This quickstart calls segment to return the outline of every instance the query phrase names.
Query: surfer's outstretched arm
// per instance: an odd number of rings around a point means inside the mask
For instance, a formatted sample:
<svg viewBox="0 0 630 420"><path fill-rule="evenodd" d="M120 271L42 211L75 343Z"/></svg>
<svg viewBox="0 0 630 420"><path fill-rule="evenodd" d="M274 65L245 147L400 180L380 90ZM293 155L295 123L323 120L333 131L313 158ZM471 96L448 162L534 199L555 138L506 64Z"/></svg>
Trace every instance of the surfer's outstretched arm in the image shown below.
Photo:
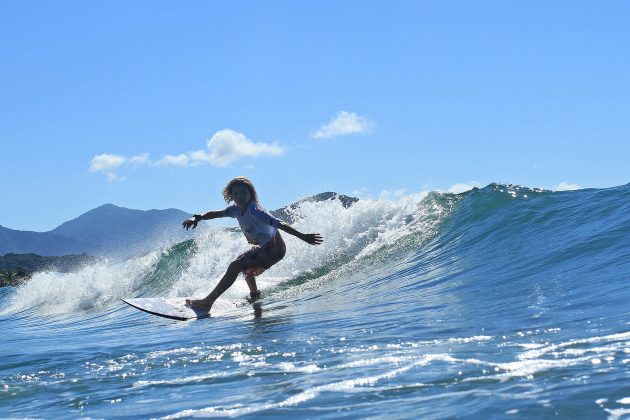
<svg viewBox="0 0 630 420"><path fill-rule="evenodd" d="M311 234L305 234L300 232L283 222L278 223L278 229L282 230L290 234L295 236L304 241L312 245L316 245L320 244L324 241L322 237L319 233Z"/></svg>
<svg viewBox="0 0 630 420"><path fill-rule="evenodd" d="M187 230L192 226L193 230L197 226L198 222L202 220L209 220L217 218L225 217L224 211L209 211L202 214L196 214L182 223L183 228Z"/></svg>

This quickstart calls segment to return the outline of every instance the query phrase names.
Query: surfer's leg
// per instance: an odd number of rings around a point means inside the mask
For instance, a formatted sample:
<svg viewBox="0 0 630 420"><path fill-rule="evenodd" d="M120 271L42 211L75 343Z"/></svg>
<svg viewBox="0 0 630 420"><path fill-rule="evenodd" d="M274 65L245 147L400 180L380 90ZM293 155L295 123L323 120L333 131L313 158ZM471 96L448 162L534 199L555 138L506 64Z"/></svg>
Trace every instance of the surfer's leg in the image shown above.
<svg viewBox="0 0 630 420"><path fill-rule="evenodd" d="M243 269L243 265L241 261L237 259L230 264L225 274L211 293L203 299L187 299L185 303L209 312L215 300L229 288L233 284L240 273Z"/></svg>
<svg viewBox="0 0 630 420"><path fill-rule="evenodd" d="M250 302L254 302L260 298L260 292L257 287L256 281L256 277L264 272L266 268L260 267L254 268L246 268L243 272L245 276L245 280L249 288L250 292L250 298L248 299Z"/></svg>
<svg viewBox="0 0 630 420"><path fill-rule="evenodd" d="M254 301L261 297L260 296L260 292L258 290L255 277L253 274L246 274L245 280L249 288L250 292L250 301Z"/></svg>
<svg viewBox="0 0 630 420"><path fill-rule="evenodd" d="M256 249L250 254L247 259L244 259L246 267L243 272L244 273L246 282L250 290L250 296L249 301L254 302L260 298L260 291L258 290L255 277L261 274L267 269L274 265L283 258L286 252L286 247L279 233L270 244L267 246Z"/></svg>

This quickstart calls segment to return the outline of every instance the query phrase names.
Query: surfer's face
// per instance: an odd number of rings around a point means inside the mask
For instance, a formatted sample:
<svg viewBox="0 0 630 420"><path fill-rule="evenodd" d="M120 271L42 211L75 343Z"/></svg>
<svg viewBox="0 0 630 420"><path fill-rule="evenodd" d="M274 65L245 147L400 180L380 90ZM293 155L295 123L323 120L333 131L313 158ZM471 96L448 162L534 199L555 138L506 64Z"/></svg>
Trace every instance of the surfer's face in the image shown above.
<svg viewBox="0 0 630 420"><path fill-rule="evenodd" d="M241 184L236 184L232 189L232 198L237 205L241 207L245 206L249 203L251 199L251 195L249 190L246 186Z"/></svg>

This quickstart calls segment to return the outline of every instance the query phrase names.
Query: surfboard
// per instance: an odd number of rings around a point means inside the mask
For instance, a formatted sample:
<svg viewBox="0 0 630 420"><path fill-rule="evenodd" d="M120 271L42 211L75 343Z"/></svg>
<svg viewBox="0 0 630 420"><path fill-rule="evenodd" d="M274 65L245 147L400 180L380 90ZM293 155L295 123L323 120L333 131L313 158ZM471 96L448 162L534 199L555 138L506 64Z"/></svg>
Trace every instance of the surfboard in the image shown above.
<svg viewBox="0 0 630 420"><path fill-rule="evenodd" d="M197 319L209 317L209 314L197 308L186 306L186 297L179 297L177 298L132 298L122 299L122 301L135 308L148 313L162 317L178 320L182 320Z"/></svg>

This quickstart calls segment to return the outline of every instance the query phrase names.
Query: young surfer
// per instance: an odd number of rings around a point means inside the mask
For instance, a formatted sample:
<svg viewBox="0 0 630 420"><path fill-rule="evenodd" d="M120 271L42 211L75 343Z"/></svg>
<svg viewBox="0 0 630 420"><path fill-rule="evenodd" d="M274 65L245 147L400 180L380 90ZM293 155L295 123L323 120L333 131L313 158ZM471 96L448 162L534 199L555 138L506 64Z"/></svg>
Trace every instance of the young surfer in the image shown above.
<svg viewBox="0 0 630 420"><path fill-rule="evenodd" d="M203 299L186 299L187 304L209 312L216 299L234 283L239 273L243 273L250 292L251 300L254 301L260 297L260 293L257 288L255 277L261 274L284 257L286 250L285 244L278 230L282 230L299 238L312 245L322 244L323 240L320 234L303 234L276 218L259 206L257 193L251 181L244 177L238 177L231 180L223 190L223 196L227 204L234 200L234 204L223 210L215 211L209 211L203 214L197 214L182 223L183 227L187 230L191 227L195 228L200 220L208 220L224 217L232 217L237 219L244 235L248 241L255 246L235 259L228 267L227 271L212 292Z"/></svg>

